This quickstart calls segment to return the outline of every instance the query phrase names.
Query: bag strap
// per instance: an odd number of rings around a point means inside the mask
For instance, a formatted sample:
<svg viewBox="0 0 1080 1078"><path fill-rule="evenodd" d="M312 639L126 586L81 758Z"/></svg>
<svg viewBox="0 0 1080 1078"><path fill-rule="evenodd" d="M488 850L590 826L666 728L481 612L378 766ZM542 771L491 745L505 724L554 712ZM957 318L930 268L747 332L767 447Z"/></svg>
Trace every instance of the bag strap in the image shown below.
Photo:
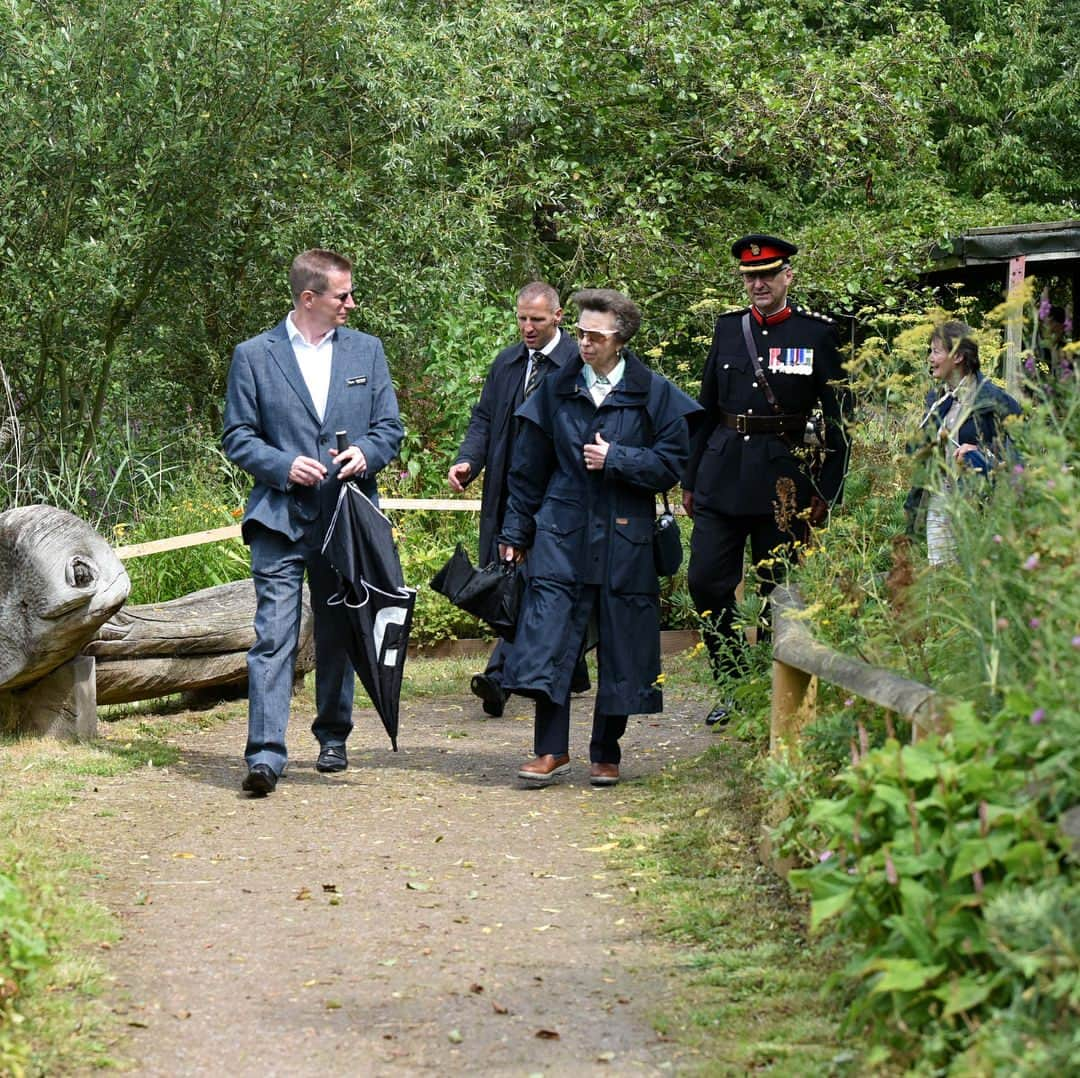
<svg viewBox="0 0 1080 1078"><path fill-rule="evenodd" d="M742 329L745 346L764 394L773 411L778 414L784 414L761 365L753 339L751 331L751 315L749 310L744 313L742 320Z"/></svg>

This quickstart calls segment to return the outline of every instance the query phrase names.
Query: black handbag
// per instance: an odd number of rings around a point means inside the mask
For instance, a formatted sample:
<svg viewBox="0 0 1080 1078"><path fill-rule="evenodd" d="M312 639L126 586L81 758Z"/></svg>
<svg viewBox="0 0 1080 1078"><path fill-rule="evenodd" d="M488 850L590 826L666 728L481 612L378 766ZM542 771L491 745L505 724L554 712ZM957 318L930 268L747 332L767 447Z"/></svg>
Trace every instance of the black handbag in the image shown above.
<svg viewBox="0 0 1080 1078"><path fill-rule="evenodd" d="M674 575L681 565L683 553L680 531L665 490L662 494L664 510L656 517L653 534L653 552L655 569L658 575L669 577Z"/></svg>
<svg viewBox="0 0 1080 1078"><path fill-rule="evenodd" d="M463 546L459 543L450 558L430 582L432 589L447 597L454 605L486 622L492 630L505 640L511 641L515 633L523 582L513 563L499 562L480 568L473 566Z"/></svg>

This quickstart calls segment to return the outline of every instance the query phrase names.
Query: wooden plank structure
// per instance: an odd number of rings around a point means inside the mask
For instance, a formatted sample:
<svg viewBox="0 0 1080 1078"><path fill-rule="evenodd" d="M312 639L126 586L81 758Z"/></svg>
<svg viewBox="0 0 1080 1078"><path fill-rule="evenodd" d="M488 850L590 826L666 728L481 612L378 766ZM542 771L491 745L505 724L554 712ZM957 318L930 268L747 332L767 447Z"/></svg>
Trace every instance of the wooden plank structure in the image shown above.
<svg viewBox="0 0 1080 1078"><path fill-rule="evenodd" d="M773 629L772 704L770 730L770 751L797 751L801 730L814 717L818 679L823 680L911 720L913 741L921 734L936 731L945 703L934 689L889 670L879 668L833 650L815 640L800 613L805 607L797 591L787 585L776 588L771 597Z"/></svg>
<svg viewBox="0 0 1080 1078"><path fill-rule="evenodd" d="M195 532L173 537L119 547L115 551L118 557L123 560L241 537L241 528L238 524L220 528ZM381 498L380 508L385 510L479 511L481 504L478 499L425 499Z"/></svg>
<svg viewBox="0 0 1080 1078"><path fill-rule="evenodd" d="M1076 317L1080 300L1080 220L1074 219L973 229L966 233L952 237L931 251L932 267L920 275L923 280L941 289L970 288L990 283L1011 296L1028 276L1063 278L1069 282L1074 320L1072 338L1078 339L1080 319ZM1005 381L1009 392L1016 396L1021 388L1020 359L1022 339L1022 312L1017 305L1010 313L1006 329Z"/></svg>

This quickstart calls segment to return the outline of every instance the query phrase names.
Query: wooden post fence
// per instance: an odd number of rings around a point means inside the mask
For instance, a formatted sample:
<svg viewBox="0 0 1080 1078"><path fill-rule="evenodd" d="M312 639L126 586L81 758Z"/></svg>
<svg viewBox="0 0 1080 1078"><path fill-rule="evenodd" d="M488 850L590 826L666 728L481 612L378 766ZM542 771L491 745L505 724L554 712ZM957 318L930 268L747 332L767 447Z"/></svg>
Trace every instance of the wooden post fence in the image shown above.
<svg viewBox="0 0 1080 1078"><path fill-rule="evenodd" d="M818 679L825 681L901 715L913 722L912 739L935 730L943 708L943 701L932 688L893 672L836 652L815 640L808 629L806 619L798 615L806 608L797 591L792 586L779 586L772 592L773 650L770 749L775 755L785 745L789 751L797 751L801 731L815 714Z"/></svg>

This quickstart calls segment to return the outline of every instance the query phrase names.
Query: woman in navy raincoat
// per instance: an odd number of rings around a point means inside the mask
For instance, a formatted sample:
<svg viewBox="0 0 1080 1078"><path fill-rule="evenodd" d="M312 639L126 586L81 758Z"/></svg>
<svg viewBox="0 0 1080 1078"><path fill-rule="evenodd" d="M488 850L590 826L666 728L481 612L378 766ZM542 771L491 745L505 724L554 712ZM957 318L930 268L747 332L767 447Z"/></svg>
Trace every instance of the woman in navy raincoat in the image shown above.
<svg viewBox="0 0 1080 1078"><path fill-rule="evenodd" d="M512 655L504 673L504 688L535 699L534 759L521 767L517 776L534 785L544 785L569 772L570 678L586 640L597 642L599 673L590 750L590 783L613 786L619 779L620 745L629 714L660 712L659 585L651 548L657 494L676 484L689 454L688 418L701 407L662 376L651 371L625 346L640 326L640 311L626 296L609 289L577 292L579 357L548 377L517 413L520 421L509 478L509 501L499 538L502 557L526 561L527 582Z"/></svg>

